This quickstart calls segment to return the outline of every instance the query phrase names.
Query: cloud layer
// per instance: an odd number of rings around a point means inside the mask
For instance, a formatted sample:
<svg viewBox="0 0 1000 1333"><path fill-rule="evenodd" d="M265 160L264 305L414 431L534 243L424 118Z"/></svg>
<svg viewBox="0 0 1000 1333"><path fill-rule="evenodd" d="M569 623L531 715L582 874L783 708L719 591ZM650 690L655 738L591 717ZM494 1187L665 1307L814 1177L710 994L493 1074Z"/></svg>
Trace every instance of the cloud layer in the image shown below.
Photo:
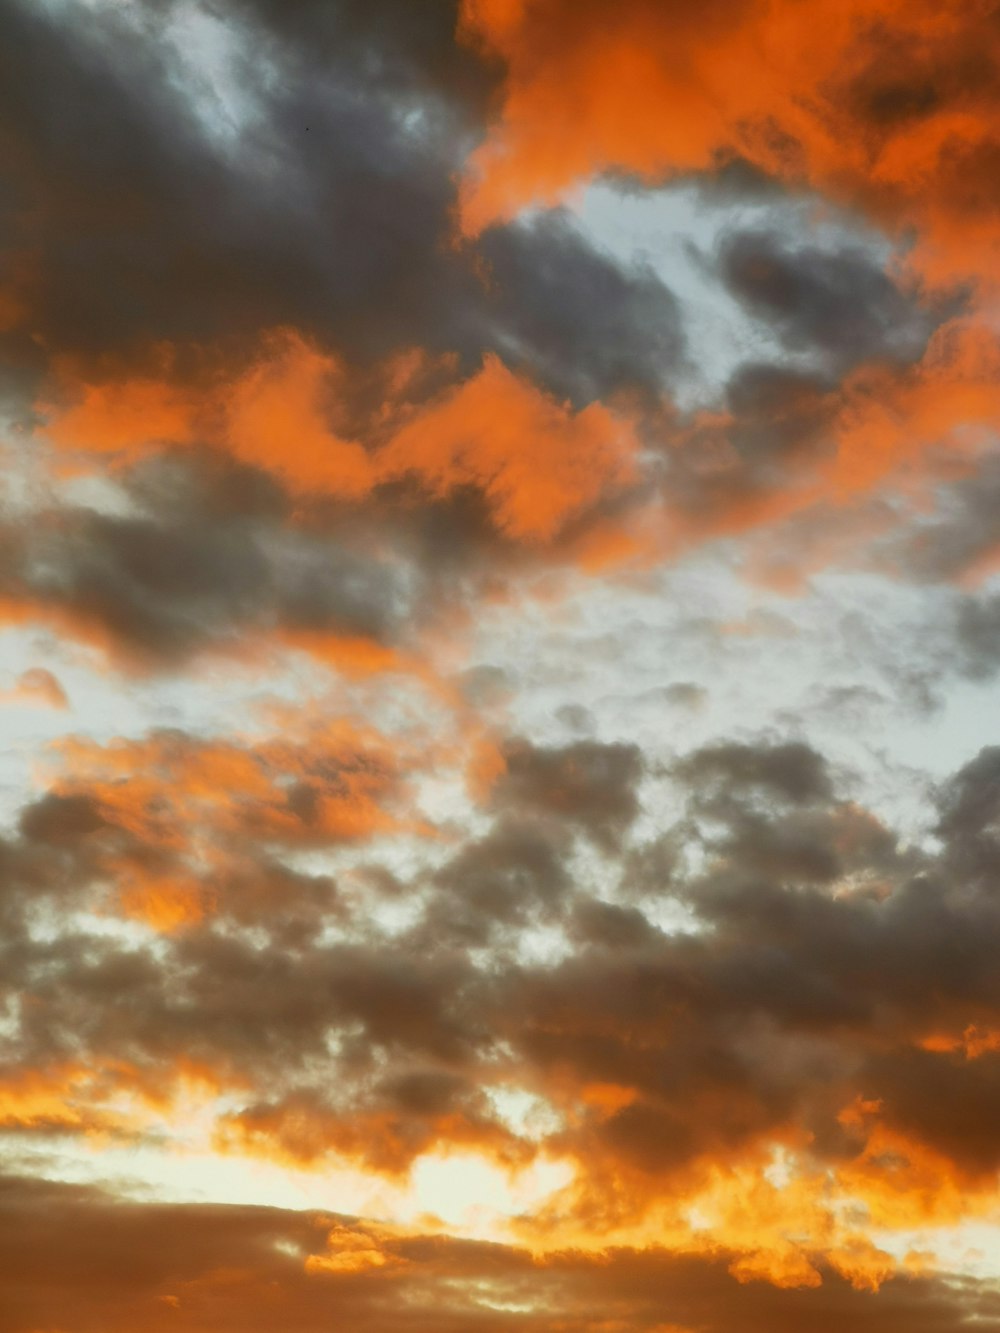
<svg viewBox="0 0 1000 1333"><path fill-rule="evenodd" d="M998 1328L1000 1037L1000 752L990 731L999 663L996 283L997 7L866 0L599 4L590 0L168 1L6 0L0 46L0 441L7 487L0 517L3 755L0 777L0 1133L9 1168L0 1185L0 1329L13 1333L356 1328L681 1333Z"/></svg>

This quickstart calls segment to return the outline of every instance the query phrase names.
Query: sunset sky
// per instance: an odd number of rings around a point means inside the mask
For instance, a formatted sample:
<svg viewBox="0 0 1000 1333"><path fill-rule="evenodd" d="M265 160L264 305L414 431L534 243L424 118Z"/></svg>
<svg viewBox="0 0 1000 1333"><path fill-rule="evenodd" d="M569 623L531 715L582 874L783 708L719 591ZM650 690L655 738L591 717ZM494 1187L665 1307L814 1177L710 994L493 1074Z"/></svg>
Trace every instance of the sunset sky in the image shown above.
<svg viewBox="0 0 1000 1333"><path fill-rule="evenodd" d="M0 0L0 727L0 1333L1000 1333L1000 0Z"/></svg>

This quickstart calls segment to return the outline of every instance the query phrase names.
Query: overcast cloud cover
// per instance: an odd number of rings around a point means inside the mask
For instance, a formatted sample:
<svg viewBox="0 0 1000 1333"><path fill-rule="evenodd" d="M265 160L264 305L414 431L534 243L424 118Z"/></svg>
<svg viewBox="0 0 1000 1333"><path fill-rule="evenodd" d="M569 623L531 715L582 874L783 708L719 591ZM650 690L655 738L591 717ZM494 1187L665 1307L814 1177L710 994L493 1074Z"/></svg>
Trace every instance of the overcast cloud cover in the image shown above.
<svg viewBox="0 0 1000 1333"><path fill-rule="evenodd" d="M0 1333L488 1333L1000 1333L1000 4L986 0L262 0L0 0L0 726Z"/></svg>

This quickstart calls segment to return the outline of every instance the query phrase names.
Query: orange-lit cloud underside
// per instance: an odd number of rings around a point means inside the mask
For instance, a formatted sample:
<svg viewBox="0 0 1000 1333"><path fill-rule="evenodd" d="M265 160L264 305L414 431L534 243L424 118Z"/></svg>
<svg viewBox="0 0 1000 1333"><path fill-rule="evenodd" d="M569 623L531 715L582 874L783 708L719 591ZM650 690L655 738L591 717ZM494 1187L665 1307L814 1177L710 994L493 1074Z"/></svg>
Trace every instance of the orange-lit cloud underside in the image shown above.
<svg viewBox="0 0 1000 1333"><path fill-rule="evenodd" d="M712 167L727 157L739 156L768 173L816 189L838 202L859 203L897 226L920 226L934 266L975 273L992 252L995 170L1000 108L989 71L996 52L995 9L988 0L953 6L909 0L786 1L716 0L699 7L632 0L609 17L604 5L567 0L464 0L460 30L464 39L500 57L506 70L500 115L486 142L470 159L463 197L463 223L471 232L532 202L550 203L602 171L621 170L653 180Z"/></svg>

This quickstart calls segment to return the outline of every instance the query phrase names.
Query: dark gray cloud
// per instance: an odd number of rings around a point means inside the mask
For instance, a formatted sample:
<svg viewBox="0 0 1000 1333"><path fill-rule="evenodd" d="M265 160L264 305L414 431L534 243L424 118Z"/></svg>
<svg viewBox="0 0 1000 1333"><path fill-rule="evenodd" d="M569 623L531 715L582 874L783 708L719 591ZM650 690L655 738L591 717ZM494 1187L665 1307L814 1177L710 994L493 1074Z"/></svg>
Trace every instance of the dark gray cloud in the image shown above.
<svg viewBox="0 0 1000 1333"><path fill-rule="evenodd" d="M65 506L8 525L1 538L7 550L0 583L3 593L43 621L55 619L60 628L100 642L117 655L145 667L176 667L203 650L231 651L247 643L247 636L310 632L391 642L407 629L406 557L377 557L358 542L338 541L336 534L283 524L280 504L262 512L252 499L241 514L235 493L222 511L207 488L162 486L136 491L138 503L129 515ZM227 475L239 488L238 468Z"/></svg>
<svg viewBox="0 0 1000 1333"><path fill-rule="evenodd" d="M554 817L576 827L602 849L615 851L641 810L637 790L645 765L640 747L629 744L607 744L585 739L560 748L539 747L526 740L513 740L505 748L506 771L497 784L495 800L502 807Z"/></svg>
<svg viewBox="0 0 1000 1333"><path fill-rule="evenodd" d="M918 358L937 319L891 280L880 263L860 246L833 251L794 244L777 232L762 231L738 231L725 237L720 248L719 263L721 276L729 291L753 314L771 324L788 350L818 352L824 367L837 374L863 361L884 360L906 363Z"/></svg>
<svg viewBox="0 0 1000 1333"><path fill-rule="evenodd" d="M439 943L443 939L455 939L469 946L482 946L495 941L497 934L522 929L539 920L556 918L573 883L563 862L567 850L565 838L530 821L510 818L498 821L486 836L468 843L435 874L435 884L445 895L429 908L427 927L430 938Z"/></svg>
<svg viewBox="0 0 1000 1333"><path fill-rule="evenodd" d="M963 599L958 606L955 642L957 651L954 655L959 669L972 678L981 680L992 678L1000 665L1000 596L988 594L984 596L970 596Z"/></svg>
<svg viewBox="0 0 1000 1333"><path fill-rule="evenodd" d="M664 454L662 486L666 504L688 522L726 525L728 514L736 515L738 524L753 525L753 506L794 487L834 454L834 430L838 410L842 407L842 380L828 370L805 369L779 361L749 360L736 367L725 387L722 404L727 415L711 414L696 419L683 435L684 447ZM675 422L661 426L669 438L678 429Z"/></svg>
<svg viewBox="0 0 1000 1333"><path fill-rule="evenodd" d="M890 553L905 577L922 582L954 581L983 569L989 571L1000 547L1000 461L989 455L980 460L972 475L949 479L947 461L943 456L936 460L944 469L943 482L935 489L933 513L902 532L890 546Z"/></svg>
<svg viewBox="0 0 1000 1333"><path fill-rule="evenodd" d="M478 246L484 262L489 314L497 321L491 337L507 361L530 371L558 394L580 406L623 390L638 390L655 403L682 367L684 345L678 303L652 269L638 264L629 270L590 247L565 213L556 212L487 232Z"/></svg>
<svg viewBox="0 0 1000 1333"><path fill-rule="evenodd" d="M573 542L605 509L600 505L573 525L542 555L502 536L481 488L463 485L444 497L429 495L413 478L381 487L361 505L316 498L296 501L266 474L208 449L165 453L122 470L115 478L121 492L114 509L55 503L0 518L0 595L40 624L54 625L60 633L100 647L113 665L174 673L202 653L240 651L266 639L307 643L309 635L367 639L386 647L411 645L443 619L450 621L487 588L516 587L521 573L543 560L557 567L573 560ZM482 671L468 679L473 694L488 688Z"/></svg>
<svg viewBox="0 0 1000 1333"><path fill-rule="evenodd" d="M708 697L709 693L707 688L694 682L680 680L662 688L662 697L669 705L686 709L694 710L700 708Z"/></svg>
<svg viewBox="0 0 1000 1333"><path fill-rule="evenodd" d="M225 102L225 86L202 88L203 115L184 62L184 44L208 41L204 33L185 39L183 7L173 2L145 11L107 9L60 17L12 0L5 17L7 61L0 69L0 119L6 127L11 188L0 234L7 249L21 256L31 321L5 337L9 365L45 369L39 353L74 352L96 365L147 362L166 341L179 345L181 357L248 348L261 330L291 326L361 364L408 347L459 354L459 369L471 370L488 349L579 403L626 386L656 392L677 363L682 341L674 299L650 271L625 271L586 243L561 215L491 232L478 247L452 244L457 170L478 134L497 72L454 41L457 4L435 0L415 23L411 7L390 1L371 11L351 1L206 5L233 41L231 78L247 105L236 112Z"/></svg>
<svg viewBox="0 0 1000 1333"><path fill-rule="evenodd" d="M447 27L454 6L436 5L436 17L411 45L412 24L401 5L382 10L384 24L363 19L356 5L213 6L236 40L234 79L256 111L221 144L199 120L191 87L184 87L183 60L169 38L168 24L184 12L174 3L144 10L107 8L59 17L43 8L13 3L6 7L0 116L7 127L10 186L6 216L7 246L31 254L32 331L51 349L131 355L149 341L252 336L259 328L288 324L372 354L413 340L426 344L435 328L454 327L448 312L461 309L462 271L442 256L458 151L467 143L469 107L427 77L435 69L454 87L464 58ZM210 115L229 115L208 97Z"/></svg>
<svg viewBox="0 0 1000 1333"><path fill-rule="evenodd" d="M726 388L726 403L734 419L729 439L740 461L761 474L777 474L796 462L811 461L830 449L829 433L837 406L830 382L814 373L768 363L745 363L735 371Z"/></svg>
<svg viewBox="0 0 1000 1333"><path fill-rule="evenodd" d="M769 796L796 804L828 799L833 791L825 759L803 742L789 742L760 746L747 743L729 742L703 748L677 763L680 778L698 788L726 793L758 790Z"/></svg>

